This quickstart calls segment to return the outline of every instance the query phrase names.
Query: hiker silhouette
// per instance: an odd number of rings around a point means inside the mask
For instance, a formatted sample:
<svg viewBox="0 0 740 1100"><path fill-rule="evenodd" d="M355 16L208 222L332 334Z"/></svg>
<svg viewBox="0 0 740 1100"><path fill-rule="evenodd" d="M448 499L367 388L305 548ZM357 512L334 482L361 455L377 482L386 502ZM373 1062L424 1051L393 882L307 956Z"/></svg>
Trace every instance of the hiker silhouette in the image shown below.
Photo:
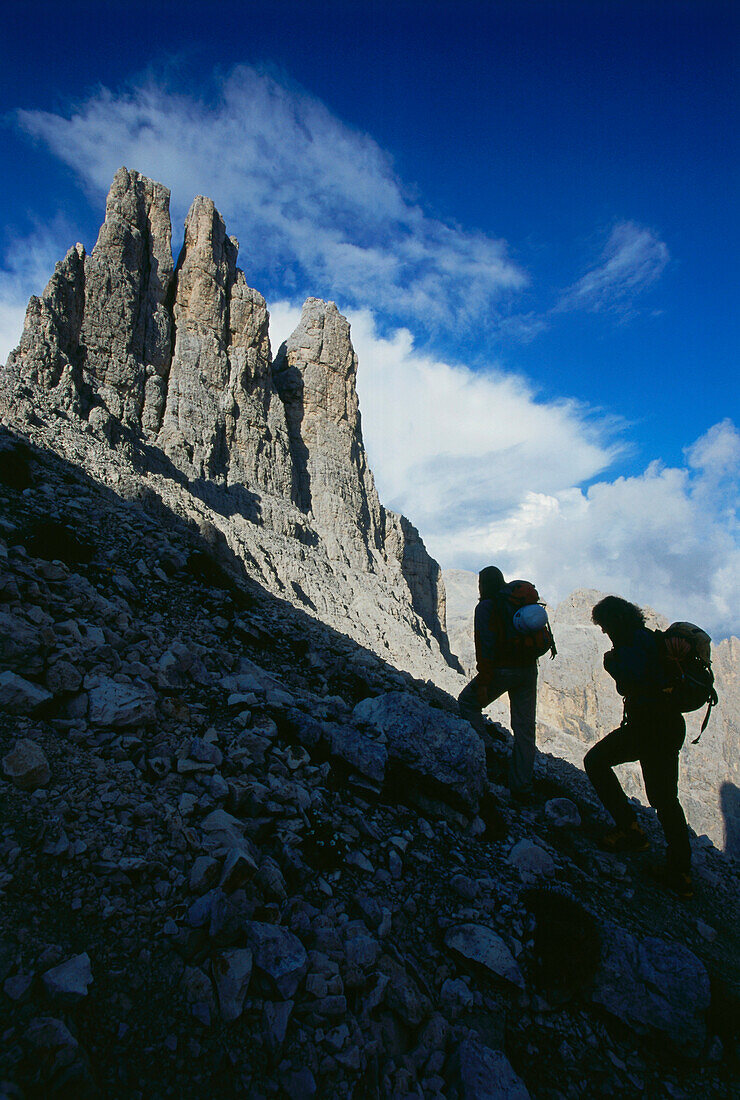
<svg viewBox="0 0 740 1100"><path fill-rule="evenodd" d="M613 770L614 766L630 761L640 761L648 800L657 813L667 842L667 866L660 876L668 887L686 899L692 895L690 843L685 815L678 798L679 752L684 742L686 730L683 715L671 698L661 689L665 686L656 635L645 626L645 616L640 608L617 596L607 596L593 607L592 619L610 639L613 648L604 655L604 668L613 677L618 693L624 697L624 717L621 725L606 736L585 754L584 768L602 803L615 822L615 827L603 835L600 845L607 851L643 851L649 847L648 838L638 824L635 813Z"/></svg>
<svg viewBox="0 0 740 1100"><path fill-rule="evenodd" d="M517 581L507 585L501 569L490 565L479 572L479 600L475 611L474 628L477 674L457 697L460 713L486 740L489 730L481 711L501 695L508 694L514 744L509 766L508 783L513 797L526 800L531 792L535 754L536 722L537 658L541 653L534 643L535 635L527 639L516 637L511 623L518 605L512 601L514 586L525 586L529 590L522 603L536 604L539 598L534 587L527 582ZM547 629L547 649L553 638Z"/></svg>

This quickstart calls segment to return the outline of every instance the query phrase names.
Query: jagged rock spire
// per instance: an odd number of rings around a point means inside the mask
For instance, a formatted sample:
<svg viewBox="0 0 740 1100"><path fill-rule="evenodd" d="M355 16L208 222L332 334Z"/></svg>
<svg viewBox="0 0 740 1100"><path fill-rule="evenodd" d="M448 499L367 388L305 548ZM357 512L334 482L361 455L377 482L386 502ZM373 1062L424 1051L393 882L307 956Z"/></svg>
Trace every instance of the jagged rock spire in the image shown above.
<svg viewBox="0 0 740 1100"><path fill-rule="evenodd" d="M297 484L297 503L303 511L311 513L338 557L354 551L363 554L383 548L381 509L373 478L365 457L356 385L357 358L351 343L349 323L333 303L310 297L304 304L299 325L277 354L274 370L275 383L285 407Z"/></svg>
<svg viewBox="0 0 740 1100"><path fill-rule="evenodd" d="M343 575L370 573L412 607L448 653L444 624L444 594L439 567L427 553L414 526L381 506L364 450L356 385L357 359L350 338L350 325L333 303L308 298L299 324L272 365L266 303L237 266L238 246L210 198L196 197L186 219L184 244L175 271L172 260L168 189L123 167L114 178L98 240L89 257L80 244L58 266L42 298L31 298L21 344L11 357L3 388L36 386L53 407L71 411L115 442L122 428L128 439L142 437L149 446L137 449L138 462L183 475L197 494L212 500L216 486L228 487L231 495L223 510L321 550Z"/></svg>
<svg viewBox="0 0 740 1100"><path fill-rule="evenodd" d="M85 250L79 242L56 266L42 297L32 296L28 304L21 341L8 360L9 373L17 372L44 390L54 392L56 405L61 408L75 408L78 403L81 372L80 333L85 305Z"/></svg>
<svg viewBox="0 0 740 1100"><path fill-rule="evenodd" d="M237 268L238 242L227 235L224 222L211 200L200 196L195 199L186 218L184 244L177 266L174 317L176 336L160 443L177 464L195 476L249 484L278 495L291 497L293 479L284 412L272 385L270 348L268 330L269 316L263 296L248 286L242 271Z"/></svg>
<svg viewBox="0 0 740 1100"><path fill-rule="evenodd" d="M85 382L90 388L93 402L101 402L112 415L131 428L155 430L161 421L171 354L171 316L167 305L173 271L168 188L123 167L116 173L106 203L106 216L96 244L85 263L85 307L81 336Z"/></svg>

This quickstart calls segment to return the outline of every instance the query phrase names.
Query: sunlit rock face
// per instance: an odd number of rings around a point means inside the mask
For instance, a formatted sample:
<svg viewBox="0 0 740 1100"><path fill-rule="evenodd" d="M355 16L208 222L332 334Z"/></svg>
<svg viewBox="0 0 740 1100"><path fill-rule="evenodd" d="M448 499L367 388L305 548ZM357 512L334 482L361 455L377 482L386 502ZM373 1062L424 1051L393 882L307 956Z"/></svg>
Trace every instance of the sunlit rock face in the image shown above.
<svg viewBox="0 0 740 1100"><path fill-rule="evenodd" d="M334 303L308 298L299 325L272 362L267 305L237 265L238 245L210 198L196 197L187 216L183 244L176 267L172 261L168 190L136 172L121 168L113 180L98 241L89 257L79 244L58 265L43 296L30 300L22 339L3 373L4 402L22 416L62 410L83 433L75 442L79 460L97 476L105 476L114 452L131 460L134 472L166 500L211 526L269 588L418 674L458 685L448 661L444 590L439 567L429 556L416 528L405 518L382 508L365 454L356 384L358 364L347 322Z"/></svg>

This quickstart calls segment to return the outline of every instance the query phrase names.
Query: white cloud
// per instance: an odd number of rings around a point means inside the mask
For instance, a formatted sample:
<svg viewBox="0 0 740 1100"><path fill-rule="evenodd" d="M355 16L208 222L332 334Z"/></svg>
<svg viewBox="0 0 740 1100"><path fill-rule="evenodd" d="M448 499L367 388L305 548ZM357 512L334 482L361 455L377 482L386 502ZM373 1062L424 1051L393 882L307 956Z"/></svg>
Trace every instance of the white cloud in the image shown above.
<svg viewBox="0 0 740 1100"><path fill-rule="evenodd" d="M96 194L105 191L122 162L171 186L175 215L181 218L196 191L206 192L225 216L230 230L250 243L241 265L250 279L250 255L258 255L265 270L280 270L286 289L334 296L413 320L430 328L457 326L491 311L507 294L526 285L526 274L508 258L505 243L478 232L469 232L428 215L404 190L387 155L370 137L343 124L312 96L245 65L224 78L217 101L211 106L191 96L176 94L150 79L119 95L101 88L68 117L42 111L18 111L18 124L74 169Z"/></svg>
<svg viewBox="0 0 740 1100"><path fill-rule="evenodd" d="M651 230L629 221L617 224L613 229L601 255L599 263L562 294L556 311L583 309L594 312L606 310L621 312L628 311L637 295L646 289L660 277L669 259L668 247Z"/></svg>
<svg viewBox="0 0 740 1100"><path fill-rule="evenodd" d="M384 504L406 513L420 528L433 550L475 523L486 523L515 507L533 486L547 493L591 478L611 464L619 450L611 440L615 425L605 417L598 419L576 401L541 402L525 378L493 368L475 372L464 366L447 363L415 351L411 334L402 328L386 339L379 337L369 311L350 313L353 342L359 358L358 386L366 446Z"/></svg>
<svg viewBox="0 0 740 1100"><path fill-rule="evenodd" d="M580 586L614 593L661 610L671 618L700 622L717 638L740 633L740 525L737 512L737 479L740 472L740 434L729 419L711 428L687 452L687 465L675 469L653 462L640 476L593 484L586 492L574 486L549 494L533 489L503 519L480 525L470 534L478 540L478 560L467 559L468 568L491 558L508 571L535 577L541 592L553 604ZM446 545L451 556L463 554L467 534L459 531Z"/></svg>
<svg viewBox="0 0 740 1100"><path fill-rule="evenodd" d="M0 365L4 365L9 354L19 344L27 305L31 295L41 295L55 267L78 238L64 218L58 217L43 226L37 226L32 233L25 237L12 239L6 249L5 257L0 268Z"/></svg>
<svg viewBox="0 0 740 1100"><path fill-rule="evenodd" d="M578 487L607 469L618 453L615 421L597 417L575 402L541 402L524 379L492 369L482 374L417 353L406 329L381 338L368 310L348 314L359 362L358 385L365 446L383 504L404 513L419 527L429 550L445 566L477 570L494 561L509 575L531 576L552 605L579 587L597 588L655 607L672 618L698 621L717 638L740 633L740 528L736 484L740 473L740 433L729 419L714 426L686 450L686 464L673 469L654 462L639 476L598 482L585 489ZM293 331L301 311L286 301L270 305L273 349Z"/></svg>

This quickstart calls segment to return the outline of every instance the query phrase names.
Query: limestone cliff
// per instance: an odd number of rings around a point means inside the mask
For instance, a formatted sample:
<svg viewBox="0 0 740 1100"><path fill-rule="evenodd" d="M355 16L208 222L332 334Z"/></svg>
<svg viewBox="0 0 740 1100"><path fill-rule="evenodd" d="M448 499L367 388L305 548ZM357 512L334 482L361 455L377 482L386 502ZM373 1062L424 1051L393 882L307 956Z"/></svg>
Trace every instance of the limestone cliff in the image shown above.
<svg viewBox="0 0 740 1100"><path fill-rule="evenodd" d="M419 675L450 676L441 573L411 522L382 508L365 455L356 386L357 361L347 321L332 303L308 299L299 326L272 363L267 305L237 266L238 246L210 198L196 197L186 218L184 243L176 267L172 262L168 190L124 167L115 174L98 240L89 257L78 244L57 267L42 297L30 299L22 340L3 371L0 399L8 425L33 424L41 443L66 452L104 481L142 480L169 505L214 529L264 585ZM58 413L66 414L70 430L61 430Z"/></svg>

